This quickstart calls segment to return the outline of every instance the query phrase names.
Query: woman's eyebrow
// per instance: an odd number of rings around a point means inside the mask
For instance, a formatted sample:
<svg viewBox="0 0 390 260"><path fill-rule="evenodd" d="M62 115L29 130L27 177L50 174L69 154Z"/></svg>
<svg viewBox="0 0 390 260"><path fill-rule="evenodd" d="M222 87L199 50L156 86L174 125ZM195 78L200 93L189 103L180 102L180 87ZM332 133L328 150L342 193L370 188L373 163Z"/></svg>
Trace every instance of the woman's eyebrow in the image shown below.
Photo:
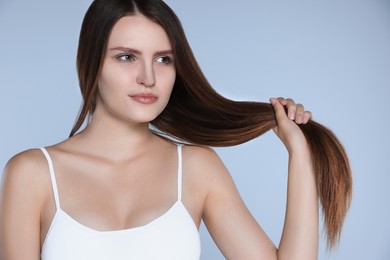
<svg viewBox="0 0 390 260"><path fill-rule="evenodd" d="M117 50L125 52L133 53L137 54L141 54L143 53L139 50L133 48L123 47L114 47L109 49L110 51L115 50ZM173 54L173 51L170 49L166 50L163 50L155 52L155 55L162 55Z"/></svg>

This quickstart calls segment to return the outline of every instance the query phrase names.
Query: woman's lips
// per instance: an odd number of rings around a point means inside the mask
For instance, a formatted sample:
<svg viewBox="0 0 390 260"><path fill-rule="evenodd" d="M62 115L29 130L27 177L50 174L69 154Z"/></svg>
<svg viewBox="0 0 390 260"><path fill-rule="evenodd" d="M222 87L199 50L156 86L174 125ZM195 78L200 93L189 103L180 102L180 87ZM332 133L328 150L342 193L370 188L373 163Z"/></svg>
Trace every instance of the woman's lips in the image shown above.
<svg viewBox="0 0 390 260"><path fill-rule="evenodd" d="M142 104L152 104L156 102L158 98L154 95L149 93L138 93L140 94L130 95L128 96L130 97L135 101Z"/></svg>

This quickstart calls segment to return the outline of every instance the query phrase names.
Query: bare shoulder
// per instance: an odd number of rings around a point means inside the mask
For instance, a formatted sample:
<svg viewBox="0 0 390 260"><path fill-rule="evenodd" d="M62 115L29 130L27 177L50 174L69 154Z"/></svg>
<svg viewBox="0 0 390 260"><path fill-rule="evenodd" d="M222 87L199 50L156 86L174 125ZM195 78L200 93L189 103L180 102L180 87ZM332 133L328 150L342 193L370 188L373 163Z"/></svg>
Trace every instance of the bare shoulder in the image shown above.
<svg viewBox="0 0 390 260"><path fill-rule="evenodd" d="M31 149L20 153L11 158L7 163L4 169L2 179L2 193L5 194L16 193L27 196L32 196L36 198L41 196L45 193L42 188L47 181L48 168L46 160L42 152L38 149Z"/></svg>
<svg viewBox="0 0 390 260"><path fill-rule="evenodd" d="M187 164L191 165L191 168L196 169L201 171L200 174L206 174L207 172L214 171L220 168L226 169L222 161L216 152L212 148L204 146L186 145L183 149L183 156Z"/></svg>
<svg viewBox="0 0 390 260"><path fill-rule="evenodd" d="M207 189L208 194L214 190L224 188L234 188L234 184L231 176L228 170L225 166L223 162L218 155L212 148L203 146L195 146L189 145L183 147L183 156L186 168L201 182L203 187Z"/></svg>
<svg viewBox="0 0 390 260"><path fill-rule="evenodd" d="M39 255L41 215L50 190L50 176L48 176L48 167L43 153L37 149L31 149L18 154L11 158L6 165L3 174L0 189L0 252L0 258L9 259L38 259ZM1 241L7 241L7 243L1 243ZM17 248L22 250L16 250Z"/></svg>
<svg viewBox="0 0 390 260"><path fill-rule="evenodd" d="M7 163L4 170L4 177L8 179L9 178L15 179L20 178L27 177L33 177L30 175L35 175L35 173L46 168L47 163L45 158L42 152L38 149L30 149L17 154L10 159ZM37 177L39 176L34 176Z"/></svg>

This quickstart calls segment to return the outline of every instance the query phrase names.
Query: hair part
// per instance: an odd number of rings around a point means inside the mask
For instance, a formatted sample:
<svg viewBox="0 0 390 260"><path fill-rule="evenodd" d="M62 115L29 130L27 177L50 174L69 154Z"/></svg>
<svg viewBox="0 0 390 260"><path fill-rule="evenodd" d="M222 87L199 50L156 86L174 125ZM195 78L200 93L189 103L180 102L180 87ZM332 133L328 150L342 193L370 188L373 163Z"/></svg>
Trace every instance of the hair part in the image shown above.
<svg viewBox="0 0 390 260"><path fill-rule="evenodd" d="M170 7L160 0L95 0L91 5L86 14L81 28L77 58L77 68L83 103L79 114L70 134L70 138L79 130L88 115L92 115L96 106L97 85L102 67L110 33L116 22L122 17L139 13L160 25L166 32L171 43L177 72L176 79L170 99L166 108L151 124L160 131L185 142L216 147L237 145L256 138L276 126L275 114L272 106L268 103L235 101L227 99L217 93L211 86L202 72L193 54L182 27L180 21ZM349 208L352 196L352 177L348 157L343 147L335 135L329 129L311 119L306 125L299 125L306 138L311 149L319 197L322 207L328 245L330 249L338 243L345 217Z"/></svg>

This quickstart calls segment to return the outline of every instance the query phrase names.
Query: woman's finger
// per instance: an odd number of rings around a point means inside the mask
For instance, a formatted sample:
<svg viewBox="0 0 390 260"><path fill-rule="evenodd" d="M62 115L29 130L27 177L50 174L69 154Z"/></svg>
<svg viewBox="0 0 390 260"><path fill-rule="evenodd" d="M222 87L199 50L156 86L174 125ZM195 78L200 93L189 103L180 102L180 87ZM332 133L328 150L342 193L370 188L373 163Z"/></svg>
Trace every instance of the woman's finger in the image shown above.
<svg viewBox="0 0 390 260"><path fill-rule="evenodd" d="M312 117L312 113L309 111L305 111L304 106L301 104L296 104L294 100L290 98L287 98L280 97L276 98L272 98L278 101L279 105L281 105L283 108L284 113L286 113L289 119L294 121L295 123L300 124L306 124Z"/></svg>
<svg viewBox="0 0 390 260"><path fill-rule="evenodd" d="M302 124L304 121L304 116L305 112L304 108L302 104L296 104L296 109L295 122L298 124Z"/></svg>
<svg viewBox="0 0 390 260"><path fill-rule="evenodd" d="M277 120L278 121L284 117L286 117L286 113L284 109L284 105L280 102L278 98L271 98L270 100L272 105L273 105L275 112L275 113Z"/></svg>
<svg viewBox="0 0 390 260"><path fill-rule="evenodd" d="M306 124L312 117L312 113L309 111L305 111L304 116L303 124Z"/></svg>
<svg viewBox="0 0 390 260"><path fill-rule="evenodd" d="M286 106L288 104L288 100L282 97L278 97L277 99L282 105ZM294 102L291 98L290 100L293 102Z"/></svg>
<svg viewBox="0 0 390 260"><path fill-rule="evenodd" d="M288 117L292 120L295 120L296 117L297 107L294 100L290 98L287 98L286 101L286 105L285 105L287 109L287 113Z"/></svg>

